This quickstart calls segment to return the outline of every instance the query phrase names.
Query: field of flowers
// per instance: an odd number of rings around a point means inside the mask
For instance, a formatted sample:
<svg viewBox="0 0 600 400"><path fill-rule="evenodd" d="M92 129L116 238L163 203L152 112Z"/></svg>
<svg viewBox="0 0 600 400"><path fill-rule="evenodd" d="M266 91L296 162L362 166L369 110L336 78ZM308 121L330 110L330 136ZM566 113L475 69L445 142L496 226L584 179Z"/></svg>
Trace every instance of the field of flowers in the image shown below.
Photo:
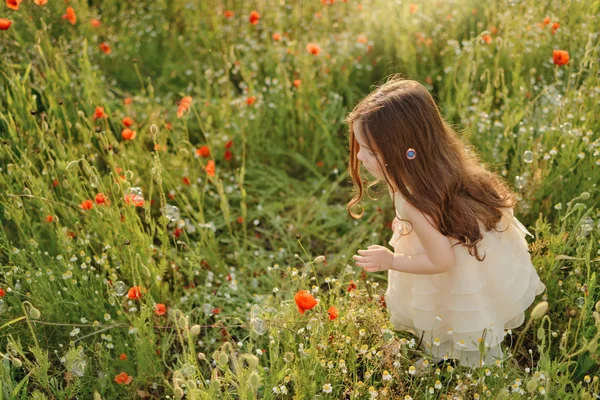
<svg viewBox="0 0 600 400"><path fill-rule="evenodd" d="M474 0L451 1L333 0L163 0L141 1L93 0L3 0L0 11L0 399L485 399L600 399L600 294L597 281L600 257L600 214L597 207L600 178L600 1ZM514 214L536 235L528 240L534 264L547 290L524 326L510 333L505 344L506 359L478 369L431 365L417 374L414 361L423 356L416 337L392 329L384 300L387 273L366 274L351 261L358 248L388 243L393 212L387 191L380 183L364 202L365 216L355 222L345 208L352 195L345 114L376 84L396 72L427 85L445 115L489 165L512 185L520 200Z"/></svg>

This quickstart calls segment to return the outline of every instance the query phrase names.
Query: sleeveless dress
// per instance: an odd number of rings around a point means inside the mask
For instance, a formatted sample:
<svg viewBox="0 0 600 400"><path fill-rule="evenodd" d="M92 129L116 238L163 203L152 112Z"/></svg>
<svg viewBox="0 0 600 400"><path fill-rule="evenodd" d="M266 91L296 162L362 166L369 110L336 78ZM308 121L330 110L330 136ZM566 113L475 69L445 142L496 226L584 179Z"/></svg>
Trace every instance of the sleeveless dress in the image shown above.
<svg viewBox="0 0 600 400"><path fill-rule="evenodd" d="M524 312L545 289L531 261L525 234L533 235L514 217L513 208L502 209L504 214L496 229L505 232L487 231L480 225L484 237L478 244L480 259L485 254L485 260L480 262L468 253L468 249L460 244L454 246L455 265L451 270L438 274L411 274L388 269L388 285L385 298L391 321L396 330L409 331L422 339L425 350L436 360L445 356L459 360L461 365L472 366L490 365L503 356L500 344L505 336L505 329L513 329L524 323ZM396 253L412 255L425 253L423 246L409 223L394 218L392 225L393 235L389 243ZM406 200L399 192L394 192L397 214L405 220L403 207Z"/></svg>

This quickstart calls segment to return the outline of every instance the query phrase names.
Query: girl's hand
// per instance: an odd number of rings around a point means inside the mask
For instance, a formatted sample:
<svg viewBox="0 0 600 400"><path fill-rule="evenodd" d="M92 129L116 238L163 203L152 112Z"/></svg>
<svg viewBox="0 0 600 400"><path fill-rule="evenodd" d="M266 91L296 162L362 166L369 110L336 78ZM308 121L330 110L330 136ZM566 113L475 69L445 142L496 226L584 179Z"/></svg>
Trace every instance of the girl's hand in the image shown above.
<svg viewBox="0 0 600 400"><path fill-rule="evenodd" d="M353 258L357 261L355 265L361 267L368 272L378 272L385 271L392 268L392 264L394 256L394 253L384 246L376 245L370 245L367 250L358 250L359 255L354 255Z"/></svg>

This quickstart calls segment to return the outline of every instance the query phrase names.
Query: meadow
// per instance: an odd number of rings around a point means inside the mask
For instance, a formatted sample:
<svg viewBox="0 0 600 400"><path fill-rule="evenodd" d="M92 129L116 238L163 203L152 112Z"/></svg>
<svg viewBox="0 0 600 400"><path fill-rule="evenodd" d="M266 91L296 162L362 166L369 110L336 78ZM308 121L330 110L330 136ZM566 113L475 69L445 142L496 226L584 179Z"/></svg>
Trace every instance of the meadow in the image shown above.
<svg viewBox="0 0 600 400"><path fill-rule="evenodd" d="M597 281L600 257L600 213L597 206L600 178L600 0L539 1L531 0L456 1L326 0L205 0L118 1L114 0L4 0L0 10L0 399L566 399L600 399L600 294ZM415 360L423 356L416 337L393 329L384 302L387 273L367 274L353 264L352 255L372 244L387 245L394 213L384 184L376 184L363 201L364 217L354 221L345 207L354 193L348 170L348 130L343 118L375 85L397 72L428 87L444 116L488 165L511 185L520 200L514 214L536 237L527 239L533 262L547 289L526 314L526 323L509 334L504 346L506 358L478 369L431 365L420 375L415 373Z"/></svg>

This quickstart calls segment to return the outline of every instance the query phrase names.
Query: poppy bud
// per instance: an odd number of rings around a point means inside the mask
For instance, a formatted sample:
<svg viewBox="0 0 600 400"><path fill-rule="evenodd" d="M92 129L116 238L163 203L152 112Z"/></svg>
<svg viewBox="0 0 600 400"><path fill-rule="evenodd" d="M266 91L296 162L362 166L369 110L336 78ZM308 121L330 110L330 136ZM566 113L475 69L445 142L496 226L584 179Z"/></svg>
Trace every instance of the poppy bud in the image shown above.
<svg viewBox="0 0 600 400"><path fill-rule="evenodd" d="M248 377L248 385L252 388L253 392L257 390L259 385L260 385L260 377L257 372L256 370L252 370Z"/></svg>
<svg viewBox="0 0 600 400"><path fill-rule="evenodd" d="M579 197L583 200L588 200L590 197L590 193L586 191L586 192L581 193L581 195Z"/></svg>
<svg viewBox="0 0 600 400"><path fill-rule="evenodd" d="M21 368L22 367L22 363L21 360L20 360L16 358L12 358L11 360L13 365L17 368Z"/></svg>
<svg viewBox="0 0 600 400"><path fill-rule="evenodd" d="M535 320L540 319L547 313L549 306L548 302L546 301L542 301L535 306L531 313L531 318Z"/></svg>
<svg viewBox="0 0 600 400"><path fill-rule="evenodd" d="M206 360L206 355L204 353L200 352L197 356L199 360L203 361Z"/></svg>
<svg viewBox="0 0 600 400"><path fill-rule="evenodd" d="M100 126L96 126L95 129L94 129L96 133L100 133L102 129Z"/></svg>
<svg viewBox="0 0 600 400"><path fill-rule="evenodd" d="M301 237L301 235L300 234L296 234L295 236L298 241Z"/></svg>
<svg viewBox="0 0 600 400"><path fill-rule="evenodd" d="M174 397L178 399L184 398L183 397L184 395L184 391L180 387L176 387L174 390Z"/></svg>
<svg viewBox="0 0 600 400"><path fill-rule="evenodd" d="M324 262L325 260L325 256L321 255L321 256L316 257L313 262L316 264L320 264Z"/></svg>
<svg viewBox="0 0 600 400"><path fill-rule="evenodd" d="M600 312L600 301L598 301L595 305L595 310L598 312Z"/></svg>
<svg viewBox="0 0 600 400"><path fill-rule="evenodd" d="M190 333L192 336L196 336L200 334L201 329L200 325L193 325L190 329Z"/></svg>
<svg viewBox="0 0 600 400"><path fill-rule="evenodd" d="M125 241L124 239L124 244L127 246L131 245L130 244L130 242L127 238Z"/></svg>
<svg viewBox="0 0 600 400"><path fill-rule="evenodd" d="M29 313L31 318L34 319L39 319L41 315L40 311L36 308L35 307L31 307Z"/></svg>
<svg viewBox="0 0 600 400"><path fill-rule="evenodd" d="M63 105L64 101L63 103L63 100L59 100L58 103L59 105Z"/></svg>

